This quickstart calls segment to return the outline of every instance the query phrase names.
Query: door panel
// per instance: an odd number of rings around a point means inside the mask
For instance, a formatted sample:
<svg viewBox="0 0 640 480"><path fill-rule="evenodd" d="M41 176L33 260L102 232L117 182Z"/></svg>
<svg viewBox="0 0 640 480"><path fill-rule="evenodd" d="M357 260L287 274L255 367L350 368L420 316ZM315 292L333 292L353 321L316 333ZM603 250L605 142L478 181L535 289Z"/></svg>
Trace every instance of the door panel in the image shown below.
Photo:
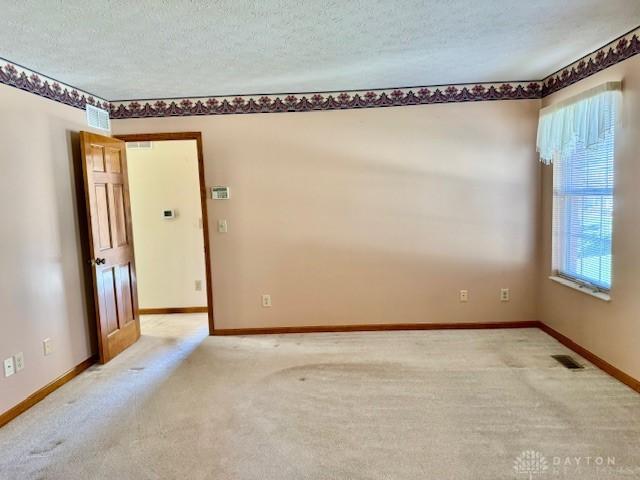
<svg viewBox="0 0 640 480"><path fill-rule="evenodd" d="M96 303L100 361L105 363L136 341L140 335L135 266L128 185L125 143L119 140L86 132L80 132L85 192L88 214L91 261L94 269L94 288Z"/></svg>
<svg viewBox="0 0 640 480"><path fill-rule="evenodd" d="M103 146L95 145L91 145L90 153L92 160L92 171L97 172L105 172L106 170L104 150Z"/></svg>
<svg viewBox="0 0 640 480"><path fill-rule="evenodd" d="M108 186L104 184L96 184L94 188L95 194L95 205L96 209L95 214L98 220L98 246L100 251L108 250L112 247L111 234L109 199L108 196Z"/></svg>
<svg viewBox="0 0 640 480"><path fill-rule="evenodd" d="M100 274L102 283L103 301L104 307L103 312L106 325L106 330L108 334L112 333L118 330L119 324L117 302L117 293L116 278L114 269L110 267L101 270Z"/></svg>
<svg viewBox="0 0 640 480"><path fill-rule="evenodd" d="M114 184L112 187L113 189L113 195L114 211L116 230L115 245L119 247L127 244L126 220L124 196L124 190L123 185Z"/></svg>
<svg viewBox="0 0 640 480"><path fill-rule="evenodd" d="M108 171L112 173L122 173L121 156L119 150L109 149L108 152L107 159Z"/></svg>
<svg viewBox="0 0 640 480"><path fill-rule="evenodd" d="M131 265L129 264L119 266L119 284L122 290L120 297L122 301L121 302L122 307L120 316L122 324L134 321L133 300L133 294L131 288L132 283L131 278Z"/></svg>

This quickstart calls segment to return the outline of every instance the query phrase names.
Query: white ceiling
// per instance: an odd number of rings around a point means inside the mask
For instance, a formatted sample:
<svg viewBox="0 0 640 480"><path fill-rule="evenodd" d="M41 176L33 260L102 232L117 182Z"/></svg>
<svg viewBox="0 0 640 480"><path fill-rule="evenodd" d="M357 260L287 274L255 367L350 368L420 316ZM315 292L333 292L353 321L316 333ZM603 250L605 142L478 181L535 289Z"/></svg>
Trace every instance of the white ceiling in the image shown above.
<svg viewBox="0 0 640 480"><path fill-rule="evenodd" d="M0 56L110 100L244 94L368 89L407 86L540 79L619 36L640 25L640 0L235 0L196 1L160 0L67 0L63 2L44 0L0 0Z"/></svg>

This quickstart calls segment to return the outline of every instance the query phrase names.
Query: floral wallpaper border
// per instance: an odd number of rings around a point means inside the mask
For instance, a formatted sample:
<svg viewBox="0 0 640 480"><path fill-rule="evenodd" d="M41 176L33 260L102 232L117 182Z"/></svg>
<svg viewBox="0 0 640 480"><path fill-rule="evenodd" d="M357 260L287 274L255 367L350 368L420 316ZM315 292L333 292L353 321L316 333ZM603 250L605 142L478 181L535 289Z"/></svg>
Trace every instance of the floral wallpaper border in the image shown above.
<svg viewBox="0 0 640 480"><path fill-rule="evenodd" d="M160 99L156 100L111 102L111 118L116 119L179 116L293 112L300 112L366 108L466 102L497 100L531 99L540 98L542 85L536 82L465 85L452 85L441 87L422 87L363 91L323 92L304 94L267 95L255 96L195 97L177 99Z"/></svg>
<svg viewBox="0 0 640 480"><path fill-rule="evenodd" d="M604 46L592 53L585 56L573 63L550 75L543 81L542 96L546 96L625 60L639 53L640 53L640 26L632 31L624 35Z"/></svg>
<svg viewBox="0 0 640 480"><path fill-rule="evenodd" d="M112 119L147 118L182 116L319 111L483 101L533 99L542 98L640 53L640 26L626 34L542 80L519 82L499 82L420 87L292 94L195 97L171 99L109 101L6 60L0 58L0 82L73 107L84 109L86 104L94 105L109 110Z"/></svg>
<svg viewBox="0 0 640 480"><path fill-rule="evenodd" d="M109 102L99 97L16 64L4 59L0 58L0 83L7 85L68 105L85 110L85 105L88 104L109 110Z"/></svg>

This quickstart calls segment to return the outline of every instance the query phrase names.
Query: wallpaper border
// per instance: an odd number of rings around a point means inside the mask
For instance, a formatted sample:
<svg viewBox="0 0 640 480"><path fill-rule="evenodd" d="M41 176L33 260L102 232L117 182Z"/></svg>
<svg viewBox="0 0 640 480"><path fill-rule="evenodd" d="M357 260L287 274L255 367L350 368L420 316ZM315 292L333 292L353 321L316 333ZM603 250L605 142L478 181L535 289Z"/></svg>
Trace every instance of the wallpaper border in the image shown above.
<svg viewBox="0 0 640 480"><path fill-rule="evenodd" d="M90 93L82 90L0 57L0 84L11 86L30 93L74 107L81 109L85 109L85 105L88 104L108 110L110 105L108 101Z"/></svg>
<svg viewBox="0 0 640 480"><path fill-rule="evenodd" d="M640 26L612 41L602 47L570 64L545 78L543 82L542 93L542 97L547 96L625 60L639 53L640 53Z"/></svg>
<svg viewBox="0 0 640 480"><path fill-rule="evenodd" d="M297 112L320 111L448 103L500 100L535 99L540 98L542 86L540 82L507 82L505 83L487 83L472 85L453 85L433 87L429 86L422 87L334 92L322 92L303 94L257 95L198 97L192 97L177 99L158 99L142 101L117 101L111 103L111 118L118 119L182 116Z"/></svg>
<svg viewBox="0 0 640 480"><path fill-rule="evenodd" d="M541 80L512 82L498 82L365 90L259 95L218 96L109 101L0 57L0 83L7 85L77 108L84 109L87 103L109 110L111 119L155 118L185 116L321 111L453 103L504 100L539 99L558 91L640 53L640 26L636 28Z"/></svg>
<svg viewBox="0 0 640 480"><path fill-rule="evenodd" d="M295 94L196 97L173 99L111 101L111 118L117 119L258 113L298 112L417 105L503 100L537 99L547 96L640 53L640 26L632 30L541 80L518 82L496 82L460 85L432 86L405 88Z"/></svg>

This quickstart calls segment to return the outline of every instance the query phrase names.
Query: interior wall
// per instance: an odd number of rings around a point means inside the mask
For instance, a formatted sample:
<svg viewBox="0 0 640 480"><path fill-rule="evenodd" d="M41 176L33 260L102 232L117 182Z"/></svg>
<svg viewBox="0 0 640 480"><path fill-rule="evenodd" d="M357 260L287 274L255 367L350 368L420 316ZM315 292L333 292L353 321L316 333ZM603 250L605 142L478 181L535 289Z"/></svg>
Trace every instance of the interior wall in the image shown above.
<svg viewBox="0 0 640 480"><path fill-rule="evenodd" d="M623 104L620 124L616 132L615 155L615 186L612 249L612 278L611 301L606 302L547 279L551 271L552 231L552 167L544 167L542 186L542 256L540 276L540 320L636 379L640 378L640 356L637 351L640 340L640 294L640 248L640 223L638 219L640 164L637 157L640 148L640 56L633 57L545 98L542 105L547 106L607 81L623 80Z"/></svg>
<svg viewBox="0 0 640 480"><path fill-rule="evenodd" d="M231 200L208 201L214 290L215 328L232 328L391 323L506 322L536 320L536 292L539 191L539 167L534 150L539 100L519 100L321 112L114 120L111 125L115 134L184 131L202 131L207 185L230 185ZM511 288L511 302L499 302L501 287ZM217 233L216 220L227 219L229 233ZM273 307L261 307L261 294L271 294ZM458 291L469 289L469 303L458 302Z"/></svg>
<svg viewBox="0 0 640 480"><path fill-rule="evenodd" d="M80 231L86 220L79 215L76 199L76 186L73 155L79 152L79 130L88 130L84 111L33 95L8 86L0 85L0 158L3 164L0 179L0 203L4 206L0 234L0 361L19 352L24 352L25 369L7 378L0 374L0 412L4 412L37 390L91 356L95 349L92 344L93 314L85 292L86 261L81 250ZM45 358L42 341L50 337L54 352Z"/></svg>
<svg viewBox="0 0 640 480"><path fill-rule="evenodd" d="M127 148L128 169L139 303L140 309L184 307L207 307L203 233L201 225L201 207L197 147L196 140L154 141L150 149ZM174 209L177 215L172 219L163 219L162 212L166 209ZM200 281L200 289L196 290L196 281Z"/></svg>

